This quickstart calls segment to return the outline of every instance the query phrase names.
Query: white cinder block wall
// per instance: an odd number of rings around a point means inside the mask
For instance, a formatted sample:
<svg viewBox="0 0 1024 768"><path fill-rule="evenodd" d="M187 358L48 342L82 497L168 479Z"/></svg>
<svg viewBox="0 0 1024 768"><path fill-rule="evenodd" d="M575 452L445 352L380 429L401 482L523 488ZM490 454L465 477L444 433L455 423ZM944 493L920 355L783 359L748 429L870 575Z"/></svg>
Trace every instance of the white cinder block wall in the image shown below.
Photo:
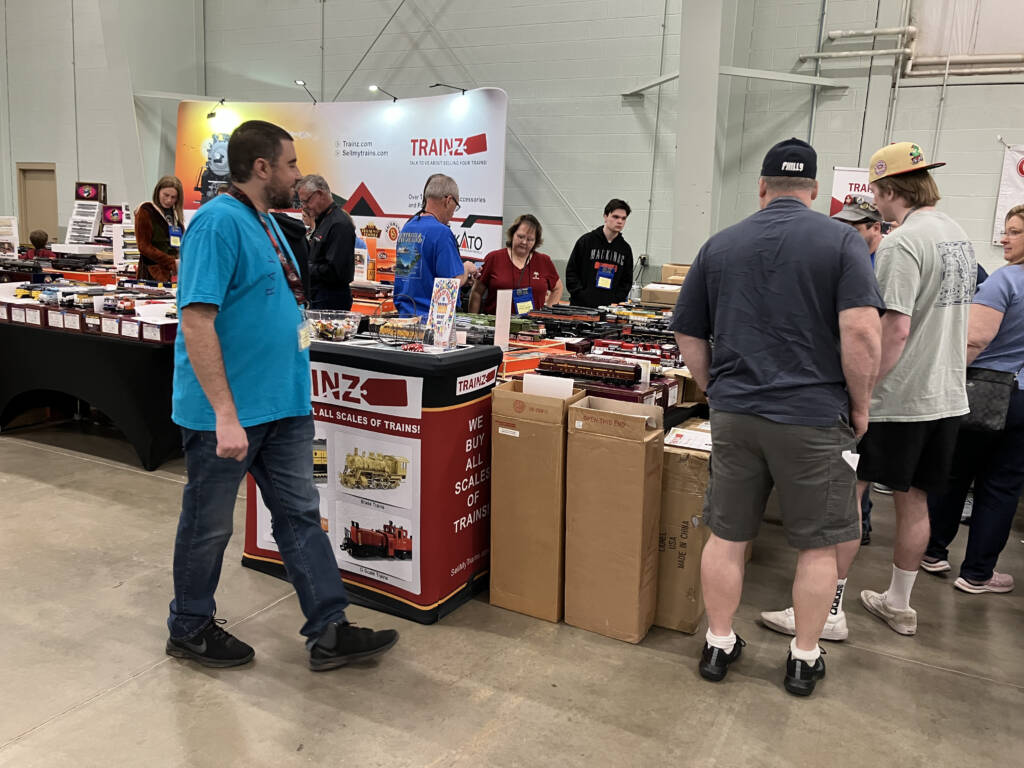
<svg viewBox="0 0 1024 768"><path fill-rule="evenodd" d="M1022 84L997 85L961 77L948 91L939 134L935 134L941 85L934 79L902 79L895 108L892 141L911 140L920 144L928 157L946 161L949 165L934 172L944 198L938 206L962 223L972 240L980 262L990 270L1002 265L1001 249L990 244L1003 151L995 136L1002 134L1010 143L1024 143L1024 78L1009 76ZM820 89L812 142L819 154L819 210L827 211L833 166L866 166L871 154L885 143L884 131L891 93L893 57L879 57L869 66L867 59L822 62L821 75L848 83L847 90ZM717 226L726 226L756 209L756 181L763 153L776 141L793 136L807 140L811 107L811 87L750 79L727 95L732 120L742 120L742 131L721 129L719 155L737 158L738 172L727 173L721 178ZM815 51L822 3L818 0L739 0L739 15L751 14L749 26L736 25L735 66L814 74L813 63L798 63L799 54ZM866 28L898 26L900 3L883 0L828 0L825 30ZM872 46L868 38L828 44L828 50L861 49ZM894 48L895 37L882 37L875 46L879 48ZM1024 32L1017 51L1024 52Z"/></svg>
<svg viewBox="0 0 1024 768"><path fill-rule="evenodd" d="M168 3L125 0L2 0L5 79L0 97L0 139L8 130L10 138L1 145L0 213L14 213L17 205L16 166L18 162L55 162L60 238L71 211L75 180L99 181L108 184L108 200L138 205L147 196L160 173L173 172L173 165L160 170L154 151L168 133L166 128L141 129L144 135L155 137L146 146L151 163L140 175L137 171L139 147L131 107L131 89L195 92L199 82L197 64L203 57L196 49L196 24L201 18L201 0ZM52 240L58 241L58 233L50 233ZM28 233L19 233L25 242Z"/></svg>
<svg viewBox="0 0 1024 768"><path fill-rule="evenodd" d="M667 259L671 243L678 87L703 87L684 78L648 92L641 104L623 105L619 93L677 68L682 0L407 0L360 66L354 68L401 0L184 0L175 4L150 0L0 0L5 20L0 60L7 68L0 103L0 210L15 212L15 162L57 162L61 223L70 211L70 188L77 177L107 182L112 200L124 199L130 186L148 192L156 177L173 169L174 103L135 99L145 179L132 179L124 124L113 108L129 83L113 66L126 58L135 90L179 91L238 100L301 100L306 97L291 81L303 77L317 96L350 100L368 99L367 85L376 83L404 98L429 94L431 82L503 87L510 97L509 133L504 217L532 210L545 225L545 250L562 264L578 234L599 224L604 201L621 195L635 207L625 234L637 253L648 252L654 265ZM1001 263L1000 251L989 244L1002 149L994 136L1024 144L1024 84L1000 85L965 79L948 89L942 125L935 136L940 86L912 79L901 88L894 117L894 139L913 139L950 164L936 173L945 198L940 205L967 227L982 262L991 269ZM756 178L764 151L781 138L809 135L811 87L722 76L720 80L713 226L726 226L756 209ZM833 165L865 165L872 151L882 144L891 91L892 59L823 62L821 74L848 82L848 89L819 91L813 141L819 152L820 208L825 211ZM812 74L813 64L797 64L798 55L815 49L822 0L723 0L722 64ZM890 0L828 0L825 29L897 25L900 3ZM118 34L103 26L112 9L118 13ZM533 164L524 145L551 177L554 189ZM864 39L832 47L863 47ZM889 47L894 38L880 38L877 45Z"/></svg>
<svg viewBox="0 0 1024 768"><path fill-rule="evenodd" d="M315 0L276 0L271 1L206 0L207 82L209 95L258 100L295 100L307 97L291 81L304 78L315 95L320 96L320 17L324 16L325 73L323 93L329 101L347 79L338 100L369 100L368 85L375 83L400 97L417 97L439 92L428 87L437 81L465 87L497 86L509 93L509 128L508 142L504 215L507 221L524 212L536 213L544 227L544 250L562 265L578 235L601 224L603 206L612 196L626 199L634 209L624 234L636 253L649 252L653 261L666 261L671 242L672 177L674 173L675 83L662 90L660 116L656 89L637 106L623 106L620 93L677 68L681 0L408 0L353 75L353 69L399 3L374 0L328 1L324 7ZM524 145L542 166L569 204L563 201L529 158Z"/></svg>

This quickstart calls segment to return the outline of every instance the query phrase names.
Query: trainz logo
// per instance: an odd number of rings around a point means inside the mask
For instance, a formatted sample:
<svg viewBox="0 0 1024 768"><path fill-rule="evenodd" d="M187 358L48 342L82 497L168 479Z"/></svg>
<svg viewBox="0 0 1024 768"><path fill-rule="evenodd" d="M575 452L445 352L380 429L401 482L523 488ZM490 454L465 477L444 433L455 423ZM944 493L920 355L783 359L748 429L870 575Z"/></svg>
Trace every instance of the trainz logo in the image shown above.
<svg viewBox="0 0 1024 768"><path fill-rule="evenodd" d="M479 253L483 250L483 246L482 237L465 233L464 233L457 243L460 250L467 250Z"/></svg>
<svg viewBox="0 0 1024 768"><path fill-rule="evenodd" d="M487 387L496 382L497 365L485 371L460 377L456 380L456 395L461 396Z"/></svg>
<svg viewBox="0 0 1024 768"><path fill-rule="evenodd" d="M487 140L485 132L465 138L416 138L410 139L413 156L463 156L487 152Z"/></svg>
<svg viewBox="0 0 1024 768"><path fill-rule="evenodd" d="M405 379L363 378L357 375L315 369L311 370L312 378L312 396L316 399L332 401L340 404L363 405L390 407L404 407L408 405L408 395Z"/></svg>

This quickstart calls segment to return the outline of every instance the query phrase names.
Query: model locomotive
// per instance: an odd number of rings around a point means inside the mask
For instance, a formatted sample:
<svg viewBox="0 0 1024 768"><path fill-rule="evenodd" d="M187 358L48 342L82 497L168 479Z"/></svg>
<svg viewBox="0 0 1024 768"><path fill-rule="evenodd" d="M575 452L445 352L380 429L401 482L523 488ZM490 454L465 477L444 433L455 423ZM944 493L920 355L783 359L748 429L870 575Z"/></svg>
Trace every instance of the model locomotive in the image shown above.
<svg viewBox="0 0 1024 768"><path fill-rule="evenodd" d="M564 377L580 378L627 386L633 386L641 381L642 371L640 365L632 361L620 360L599 355L581 355L577 356L551 356L543 358L539 363L537 369L540 373Z"/></svg>
<svg viewBox="0 0 1024 768"><path fill-rule="evenodd" d="M346 455L344 469L339 474L339 481L345 488L356 489L371 489L388 490L396 488L406 479L409 460L403 457L382 454L374 452L360 454L357 448L353 448L352 453Z"/></svg>
<svg viewBox="0 0 1024 768"><path fill-rule="evenodd" d="M326 444L326 439L314 439L312 448L313 462L313 478L316 483L326 483L328 476L328 456Z"/></svg>
<svg viewBox="0 0 1024 768"><path fill-rule="evenodd" d="M357 558L377 557L402 560L412 559L412 539L404 527L394 525L391 520L380 529L362 529L357 521L351 521L350 527L345 529L345 536L340 548Z"/></svg>

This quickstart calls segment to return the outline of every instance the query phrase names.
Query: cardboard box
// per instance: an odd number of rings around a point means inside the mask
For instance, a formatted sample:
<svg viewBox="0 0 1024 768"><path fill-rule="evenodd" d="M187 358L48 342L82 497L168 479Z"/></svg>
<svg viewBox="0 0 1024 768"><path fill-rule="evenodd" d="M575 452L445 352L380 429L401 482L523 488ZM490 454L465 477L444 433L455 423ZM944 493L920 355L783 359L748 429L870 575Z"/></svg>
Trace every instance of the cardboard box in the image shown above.
<svg viewBox="0 0 1024 768"><path fill-rule="evenodd" d="M678 299L681 286L662 283L650 283L642 288L642 303L674 307Z"/></svg>
<svg viewBox="0 0 1024 768"><path fill-rule="evenodd" d="M658 559L657 547L661 500L661 478L663 455L662 408L590 396L569 407L566 478L565 623L635 644L644 638L655 618Z"/></svg>
<svg viewBox="0 0 1024 768"><path fill-rule="evenodd" d="M711 452L693 448L677 447L666 444L664 448L664 462L662 478L662 502L658 546L659 554L657 608L654 622L657 626L693 634L698 630L704 615L704 605L701 587L700 569L701 553L710 531L703 524L703 511ZM706 420L689 419L679 428L671 430L669 437L678 431L710 432L709 424Z"/></svg>
<svg viewBox="0 0 1024 768"><path fill-rule="evenodd" d="M592 381L577 380L577 384L583 387L588 395L598 397L625 402L643 404L656 407L662 394L662 389L653 383L646 386L639 384L631 386L623 386Z"/></svg>
<svg viewBox="0 0 1024 768"><path fill-rule="evenodd" d="M665 376L671 376L675 378L678 384L678 390L676 404L691 403L707 403L706 397L687 368L662 369Z"/></svg>
<svg viewBox="0 0 1024 768"><path fill-rule="evenodd" d="M690 268L690 265L668 263L662 265L661 278L662 282L667 283L671 277L677 276L685 278Z"/></svg>
<svg viewBox="0 0 1024 768"><path fill-rule="evenodd" d="M572 397L565 399L522 394L522 381L511 381L492 390L492 438L490 588L491 604L553 622L560 621L563 613L564 576L566 418L569 406L585 397L584 390L574 388Z"/></svg>

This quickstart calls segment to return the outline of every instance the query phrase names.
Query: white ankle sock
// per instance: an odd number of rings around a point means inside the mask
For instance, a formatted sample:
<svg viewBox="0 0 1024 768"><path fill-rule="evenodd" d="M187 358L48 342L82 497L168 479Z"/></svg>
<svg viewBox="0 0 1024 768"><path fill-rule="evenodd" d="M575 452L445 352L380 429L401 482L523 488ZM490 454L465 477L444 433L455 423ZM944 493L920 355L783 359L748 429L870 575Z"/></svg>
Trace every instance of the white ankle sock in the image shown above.
<svg viewBox="0 0 1024 768"><path fill-rule="evenodd" d="M809 664L814 664L821 655L821 648L816 644L813 650L807 651L798 648L796 644L796 639L791 640L790 648L790 652L793 658L799 660L803 661Z"/></svg>
<svg viewBox="0 0 1024 768"><path fill-rule="evenodd" d="M910 595L917 576L917 570L911 571L905 571L893 565L891 582L886 595L886 602L891 608L900 609L905 609L909 608Z"/></svg>
<svg viewBox="0 0 1024 768"><path fill-rule="evenodd" d="M737 639L734 631L730 631L729 635L724 636L720 636L713 634L709 627L706 634L706 642L712 647L721 649L727 653L732 653Z"/></svg>
<svg viewBox="0 0 1024 768"><path fill-rule="evenodd" d="M847 578L837 579L837 585L834 600L830 612L831 617L843 613L843 600Z"/></svg>

